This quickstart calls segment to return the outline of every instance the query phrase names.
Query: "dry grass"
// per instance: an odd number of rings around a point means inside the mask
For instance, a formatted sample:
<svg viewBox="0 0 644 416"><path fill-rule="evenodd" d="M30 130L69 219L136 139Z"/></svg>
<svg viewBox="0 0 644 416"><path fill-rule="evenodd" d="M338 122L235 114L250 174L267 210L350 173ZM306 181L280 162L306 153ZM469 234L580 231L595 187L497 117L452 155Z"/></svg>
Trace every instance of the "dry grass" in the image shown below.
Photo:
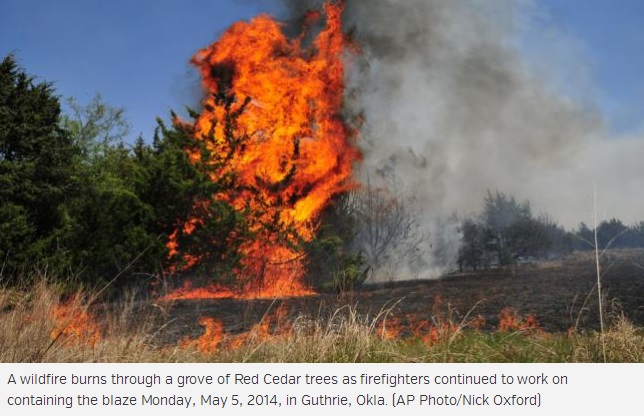
<svg viewBox="0 0 644 416"><path fill-rule="evenodd" d="M387 309L371 316L359 315L353 307L338 308L332 316L311 318L302 315L278 328L259 327L235 339L228 339L221 332L222 342L212 343L218 347L207 352L188 344L173 346L158 346L155 334L158 326L152 316L141 316L133 296L127 297L116 306L104 309L96 316L89 312L90 295L81 293L65 299L55 285L40 282L27 292L0 289L0 362L315 362L604 362L600 335L595 332L550 334L532 328L482 332L477 329L475 318L451 323L449 311L436 311L428 337L405 333L396 327L397 323ZM604 334L609 362L644 362L644 330L635 327L620 315Z"/></svg>
<svg viewBox="0 0 644 416"><path fill-rule="evenodd" d="M151 347L149 331L151 328L146 319L134 315L131 301L123 301L115 311L96 319L88 310L90 296L86 293L80 293L67 299L63 299L62 291L55 285L47 283L43 280L35 285L30 291L0 290L0 362L130 362L153 361L172 361L172 350L159 350ZM132 322L137 322L137 328L133 329Z"/></svg>
<svg viewBox="0 0 644 416"><path fill-rule="evenodd" d="M604 334L603 341L605 345L606 362L636 362L640 363L644 362L644 330L636 327L623 317L619 317L613 324ZM572 361L577 362L597 362L604 361L604 347L601 336L596 334L574 334L573 341L577 347L573 351Z"/></svg>

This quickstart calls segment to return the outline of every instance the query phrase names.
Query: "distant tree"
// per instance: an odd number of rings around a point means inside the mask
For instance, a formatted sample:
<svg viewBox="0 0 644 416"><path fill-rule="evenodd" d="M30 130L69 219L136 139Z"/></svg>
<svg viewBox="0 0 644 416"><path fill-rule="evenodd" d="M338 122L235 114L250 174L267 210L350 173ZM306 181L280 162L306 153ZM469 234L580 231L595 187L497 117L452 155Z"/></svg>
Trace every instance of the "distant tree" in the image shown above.
<svg viewBox="0 0 644 416"><path fill-rule="evenodd" d="M597 241L599 249L643 248L644 246L644 221L628 227L618 219L614 218L602 221L597 227ZM594 230L589 228L582 222L574 233L574 248L577 250L587 250L594 249Z"/></svg>
<svg viewBox="0 0 644 416"><path fill-rule="evenodd" d="M370 178L359 188L348 193L344 203L344 210L353 220L353 225L355 232L352 244L354 252L362 253L365 265L371 274L380 274L374 277L378 280L393 278L401 264L413 265L420 260L418 251L426 236L422 235L415 199L411 196L407 196L401 190L394 176L383 175L374 180Z"/></svg>
<svg viewBox="0 0 644 416"><path fill-rule="evenodd" d="M462 245L459 252L459 259L458 261L460 270L471 269L475 271L480 268L484 268L488 266L485 261L485 244L486 234L485 230L482 226L472 219L465 219L462 224L461 230L462 234Z"/></svg>
<svg viewBox="0 0 644 416"><path fill-rule="evenodd" d="M4 266L4 275L8 276L21 267L33 264L39 260L46 261L51 268L64 268L66 264L66 253L59 245L65 235L69 220L64 203L75 193L73 160L77 150L70 135L60 127L60 104L50 83L37 81L18 66L13 56L9 55L0 62L0 261Z"/></svg>
<svg viewBox="0 0 644 416"><path fill-rule="evenodd" d="M597 241L600 248L628 248L641 247L642 240L638 232L636 227L628 227L615 217L606 221L602 221L597 228Z"/></svg>
<svg viewBox="0 0 644 416"><path fill-rule="evenodd" d="M578 227L574 234L575 237L574 242L574 250L589 250L594 249L594 230L589 228L584 222L581 222Z"/></svg>
<svg viewBox="0 0 644 416"><path fill-rule="evenodd" d="M597 228L597 240L600 249L611 248L623 248L627 246L627 240L629 228L623 224L620 220L614 218L609 220L601 222Z"/></svg>
<svg viewBox="0 0 644 416"><path fill-rule="evenodd" d="M105 154L111 147L121 145L132 129L125 116L125 109L109 105L104 102L100 94L96 94L87 104L82 105L74 97L65 100L70 112L62 117L62 126L71 136L75 144L80 150L80 156L86 161L90 161Z"/></svg>
<svg viewBox="0 0 644 416"><path fill-rule="evenodd" d="M520 247L521 245L525 246L526 242L521 240L523 232L535 232L532 222L532 216L529 202L518 203L513 196L508 197L504 193L497 191L493 194L489 189L484 200L484 204L482 216L482 222L488 234L487 243L488 247L496 253L497 262L501 265L506 265L513 262L513 257L522 254L516 251L525 251L525 247Z"/></svg>
<svg viewBox="0 0 644 416"><path fill-rule="evenodd" d="M462 235L462 244L459 254L459 264L461 269L470 269L475 270L480 267L488 267L495 264L506 265L522 260L557 257L570 253L573 248L573 239L571 234L567 232L553 220L546 215L535 218L532 214L529 202L517 203L515 198L498 191L492 194L489 190L484 200L483 212L478 219L468 219L464 220L461 227Z"/></svg>
<svg viewBox="0 0 644 416"><path fill-rule="evenodd" d="M640 223L635 224L630 227L630 231L628 235L628 246L635 248L640 248L644 247L644 221L638 222Z"/></svg>
<svg viewBox="0 0 644 416"><path fill-rule="evenodd" d="M507 245L510 256L510 263L519 259L533 257L538 257L543 255L548 246L547 236L544 229L538 221L531 217L529 218L520 218L508 227L507 234Z"/></svg>
<svg viewBox="0 0 644 416"><path fill-rule="evenodd" d="M546 238L547 245L544 247L545 251L542 255L555 258L570 254L574 248L574 237L572 233L567 231L555 221L546 215L542 215L538 220L541 225Z"/></svg>

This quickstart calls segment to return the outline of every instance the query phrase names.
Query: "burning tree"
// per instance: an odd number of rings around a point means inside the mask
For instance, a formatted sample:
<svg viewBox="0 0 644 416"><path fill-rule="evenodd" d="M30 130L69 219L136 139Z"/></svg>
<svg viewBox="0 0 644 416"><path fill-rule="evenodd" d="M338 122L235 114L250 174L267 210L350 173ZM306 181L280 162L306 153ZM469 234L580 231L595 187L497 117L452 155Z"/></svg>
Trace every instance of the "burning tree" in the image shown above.
<svg viewBox="0 0 644 416"><path fill-rule="evenodd" d="M225 185L214 187L211 198L194 201L192 217L183 219L168 244L172 255L181 257L186 266L195 266L210 258L226 258L229 252L185 251L187 238L198 239L198 232L209 227L211 217L231 219L231 226L218 241L220 245L238 247L239 261L234 273L236 290L231 292L219 286L211 288L206 296L261 296L295 295L309 292L301 281L305 270L305 252L302 244L315 238L319 216L334 196L351 188L352 166L361 157L353 142L353 133L341 116L344 92L344 55L351 44L341 30L342 4L330 3L324 6L325 25L308 46L309 30L322 14L312 14L302 33L293 40L285 36L279 23L264 15L247 22L239 22L230 27L218 41L198 52L191 61L200 70L206 95L201 114L193 114L195 122L187 123L175 118L176 129L190 132L196 145L185 147L192 162L204 165L213 183ZM184 291L176 296L192 296Z"/></svg>
<svg viewBox="0 0 644 416"><path fill-rule="evenodd" d="M235 153L241 153L249 137L236 135L236 121L248 102L237 104L234 96L220 93L213 97L216 105L222 106L224 113L222 119L212 125L221 123L225 132L221 141L216 140L214 130L196 140L194 133L194 125L182 122L173 113L174 124L172 129L167 129L163 123L160 124L164 138L163 142L180 146L189 158L190 174L187 195L190 199L187 204L175 210L179 216L178 220L183 226L174 229L167 245L173 270L186 270L198 265L199 270L223 281L239 263L239 249L241 242L253 237L248 225L251 220L249 210L236 211L231 205L216 196L225 193L234 193L241 192L236 176L230 172L225 172L227 165ZM191 112L194 117L198 117L197 113Z"/></svg>

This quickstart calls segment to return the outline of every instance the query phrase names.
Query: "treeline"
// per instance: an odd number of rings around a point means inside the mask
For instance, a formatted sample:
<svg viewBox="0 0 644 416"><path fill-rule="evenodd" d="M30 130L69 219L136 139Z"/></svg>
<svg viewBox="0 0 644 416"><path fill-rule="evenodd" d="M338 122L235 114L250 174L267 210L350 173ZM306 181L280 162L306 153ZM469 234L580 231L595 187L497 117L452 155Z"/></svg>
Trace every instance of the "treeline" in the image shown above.
<svg viewBox="0 0 644 416"><path fill-rule="evenodd" d="M624 224L619 220L614 218L609 220L605 220L600 223L597 228L597 246L601 249L612 248L617 249L644 248L644 220L637 224L629 226ZM581 223L575 233L576 238L574 248L577 250L585 250L594 249L594 229L589 228L586 224Z"/></svg>
<svg viewBox="0 0 644 416"><path fill-rule="evenodd" d="M204 149L208 138L199 142L194 139L190 124L174 124L167 128L160 119L155 138L147 142L140 136L132 146L126 142L129 129L122 110L105 104L97 97L85 106L69 100L70 112L62 113L60 100L51 84L37 80L18 66L13 56L8 56L0 62L0 275L4 284L26 283L35 268L65 282L96 286L114 280L113 287L157 276L165 270L180 268L186 256L198 256L202 258L227 256L227 267L235 267L235 242L226 238L232 232L243 238L244 218L213 196L223 187L232 185L232 178L216 175L223 161L215 159ZM188 235L179 225L195 218L208 218L207 222L192 222L195 230ZM182 255L172 252L167 245L170 235L183 247ZM192 150L210 160L190 160L187 151ZM221 121L232 130L233 117Z"/></svg>
<svg viewBox="0 0 644 416"><path fill-rule="evenodd" d="M0 61L0 284L25 284L36 269L74 288L80 285L100 286L110 282L113 288L153 281L168 271L179 270L196 258L198 275L208 280L230 281L241 261L240 246L256 237L263 227L274 231L277 224L261 220L261 212L235 209L215 196L242 191L234 172L225 168L233 154L244 149L248 135L239 133L235 122L246 106L228 92L215 96L214 104L221 107L222 120L215 120L225 133L223 140L214 140L214 130L196 140L192 123L165 124L159 119L155 136L149 140L140 137L132 144L128 144L129 127L122 109L109 106L97 97L84 106L70 99L65 113L52 85L36 79L19 67L12 55ZM421 251L431 250L419 228L420 220L412 202L384 188L369 185L337 197L323 215L317 238L301 245L308 258L308 282L319 289L347 290L361 284L381 268L397 273L398 262L409 266L422 260ZM480 215L460 222L462 242L458 256L459 268L473 270L565 255L574 250L594 249L595 232L582 223L576 231L567 231L547 216L534 216L528 202L520 202L500 192L487 192ZM596 233L599 248L619 248L644 247L644 222L630 227L615 219L601 222ZM297 244L293 238L284 238L291 244Z"/></svg>
<svg viewBox="0 0 644 416"><path fill-rule="evenodd" d="M609 248L619 249L644 247L644 222L630 226L625 225L618 219L603 220L597 227L597 240L595 240L595 231L582 222L576 230L568 231L546 215L534 216L529 201L519 202L513 197L498 191L494 192L488 191L483 203L482 213L477 217L466 219L461 224L462 244L459 252L458 265L461 270L474 270L546 259L558 258L575 251L594 250L595 246L602 250Z"/></svg>

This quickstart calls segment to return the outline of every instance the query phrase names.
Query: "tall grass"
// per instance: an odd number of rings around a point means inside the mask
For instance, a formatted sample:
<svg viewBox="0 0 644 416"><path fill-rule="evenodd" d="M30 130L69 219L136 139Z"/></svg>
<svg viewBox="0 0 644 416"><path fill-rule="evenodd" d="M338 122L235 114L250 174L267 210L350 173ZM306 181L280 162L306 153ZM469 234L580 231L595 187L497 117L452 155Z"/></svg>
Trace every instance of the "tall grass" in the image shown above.
<svg viewBox="0 0 644 416"><path fill-rule="evenodd" d="M598 235L597 210L597 193L596 186L594 183L593 190L593 203L594 225L594 244L595 258L597 282L598 303L600 322L600 337L602 348L602 353L604 362L607 362L607 357L605 337L604 318L604 311L602 295L600 260L599 250Z"/></svg>
<svg viewBox="0 0 644 416"><path fill-rule="evenodd" d="M92 295L81 291L73 296L64 295L60 287L41 280L28 291L6 289L0 290L0 362L131 362L171 360L173 351L169 349L160 350L152 347L150 331L152 330L148 317L135 316L132 299L126 299L110 312L101 315L95 318L90 310ZM89 320L88 326L83 327L83 320Z"/></svg>
<svg viewBox="0 0 644 416"><path fill-rule="evenodd" d="M644 362L644 332L619 315L605 329L603 336L596 332L576 332L549 334L531 327L508 326L505 330L480 331L472 319L452 322L449 311L434 311L432 336L428 338L394 331L397 336L389 336L388 325L396 325L388 310L369 316L360 314L351 306L340 307L329 316L310 317L302 315L290 319L281 331L250 333L234 342L225 342L228 334L215 350L204 351L178 339L175 346L160 342L157 335L160 326L157 313L141 307L132 295L116 304L101 308L91 305L91 293L80 293L74 296L64 296L58 286L41 281L28 291L0 290L0 361L5 362L308 362L604 362Z"/></svg>

